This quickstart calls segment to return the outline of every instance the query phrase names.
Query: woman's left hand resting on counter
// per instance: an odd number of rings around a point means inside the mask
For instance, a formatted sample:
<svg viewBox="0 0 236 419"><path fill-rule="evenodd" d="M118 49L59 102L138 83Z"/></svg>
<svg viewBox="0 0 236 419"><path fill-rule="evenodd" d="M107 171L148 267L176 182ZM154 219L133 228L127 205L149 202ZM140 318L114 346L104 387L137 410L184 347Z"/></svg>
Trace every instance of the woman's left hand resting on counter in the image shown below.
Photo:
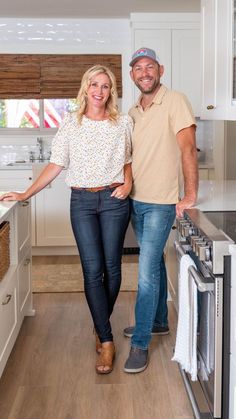
<svg viewBox="0 0 236 419"><path fill-rule="evenodd" d="M49 163L41 173L37 179L35 181L26 191L21 193L15 192L5 192L7 193L1 195L0 197L0 201L23 201L27 199L28 199L40 191L56 178L56 177L62 170L64 168L53 163Z"/></svg>
<svg viewBox="0 0 236 419"><path fill-rule="evenodd" d="M12 192L8 192L0 196L0 201L23 201L27 199L26 197L25 199L25 193Z"/></svg>

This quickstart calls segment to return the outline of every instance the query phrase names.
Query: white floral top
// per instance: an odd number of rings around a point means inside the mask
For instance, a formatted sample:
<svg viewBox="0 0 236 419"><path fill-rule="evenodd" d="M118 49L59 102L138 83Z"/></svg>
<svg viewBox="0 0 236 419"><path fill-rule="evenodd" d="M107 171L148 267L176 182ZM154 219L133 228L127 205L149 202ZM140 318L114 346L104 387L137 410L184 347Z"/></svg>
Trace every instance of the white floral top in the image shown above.
<svg viewBox="0 0 236 419"><path fill-rule="evenodd" d="M78 124L76 113L68 113L54 138L52 142L51 155L50 162L67 168L66 182L68 186L87 187L95 187L107 185L117 182L121 183L124 182L124 165L131 162L131 136L133 127L133 123L131 117L127 115L121 115L116 123L112 123L108 120L96 121L83 116L81 124Z"/></svg>

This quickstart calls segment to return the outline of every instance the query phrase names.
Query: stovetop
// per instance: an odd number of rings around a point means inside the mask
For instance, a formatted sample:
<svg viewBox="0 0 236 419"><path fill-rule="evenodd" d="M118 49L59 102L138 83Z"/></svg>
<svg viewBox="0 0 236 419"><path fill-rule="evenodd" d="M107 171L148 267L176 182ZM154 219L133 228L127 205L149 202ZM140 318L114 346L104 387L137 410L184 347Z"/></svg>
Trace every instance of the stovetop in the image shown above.
<svg viewBox="0 0 236 419"><path fill-rule="evenodd" d="M203 213L207 216L207 218L211 221L213 225L219 229L220 229L230 238L235 242L236 242L236 211L208 211Z"/></svg>

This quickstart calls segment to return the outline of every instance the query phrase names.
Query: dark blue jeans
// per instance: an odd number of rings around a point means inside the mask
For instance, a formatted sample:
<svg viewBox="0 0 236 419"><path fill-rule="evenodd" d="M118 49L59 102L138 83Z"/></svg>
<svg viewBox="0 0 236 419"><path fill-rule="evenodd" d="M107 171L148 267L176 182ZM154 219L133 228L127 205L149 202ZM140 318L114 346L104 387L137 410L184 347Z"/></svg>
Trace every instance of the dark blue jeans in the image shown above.
<svg viewBox="0 0 236 419"><path fill-rule="evenodd" d="M71 200L71 219L72 227L80 255L84 278L84 283L85 293L96 331L99 337L101 342L112 341L113 339L110 321L110 317L119 292L121 281L121 265L122 251L125 234L129 220L129 199L122 200L111 196L113 189L107 188L98 192L91 192L84 190L80 190L72 189Z"/></svg>

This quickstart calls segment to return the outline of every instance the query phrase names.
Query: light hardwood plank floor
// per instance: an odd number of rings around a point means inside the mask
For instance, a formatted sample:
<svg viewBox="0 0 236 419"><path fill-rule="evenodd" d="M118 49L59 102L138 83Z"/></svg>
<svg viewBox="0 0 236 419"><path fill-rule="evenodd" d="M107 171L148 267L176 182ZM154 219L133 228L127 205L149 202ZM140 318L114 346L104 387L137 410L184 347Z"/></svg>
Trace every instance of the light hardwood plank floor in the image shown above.
<svg viewBox="0 0 236 419"><path fill-rule="evenodd" d="M92 333L92 324L83 293L34 294L34 303L37 316L25 319L19 335L0 382L0 419L192 419L193 415L185 389L176 364L171 361L175 339L176 317L171 301L169 304L170 336L153 337L150 347L150 365L143 373L131 375L123 372L123 366L128 354L130 340L122 335L123 328L132 323L135 293L121 291L112 318L113 329L117 352L113 373L103 376L97 375L94 367L96 358L94 337Z"/></svg>

